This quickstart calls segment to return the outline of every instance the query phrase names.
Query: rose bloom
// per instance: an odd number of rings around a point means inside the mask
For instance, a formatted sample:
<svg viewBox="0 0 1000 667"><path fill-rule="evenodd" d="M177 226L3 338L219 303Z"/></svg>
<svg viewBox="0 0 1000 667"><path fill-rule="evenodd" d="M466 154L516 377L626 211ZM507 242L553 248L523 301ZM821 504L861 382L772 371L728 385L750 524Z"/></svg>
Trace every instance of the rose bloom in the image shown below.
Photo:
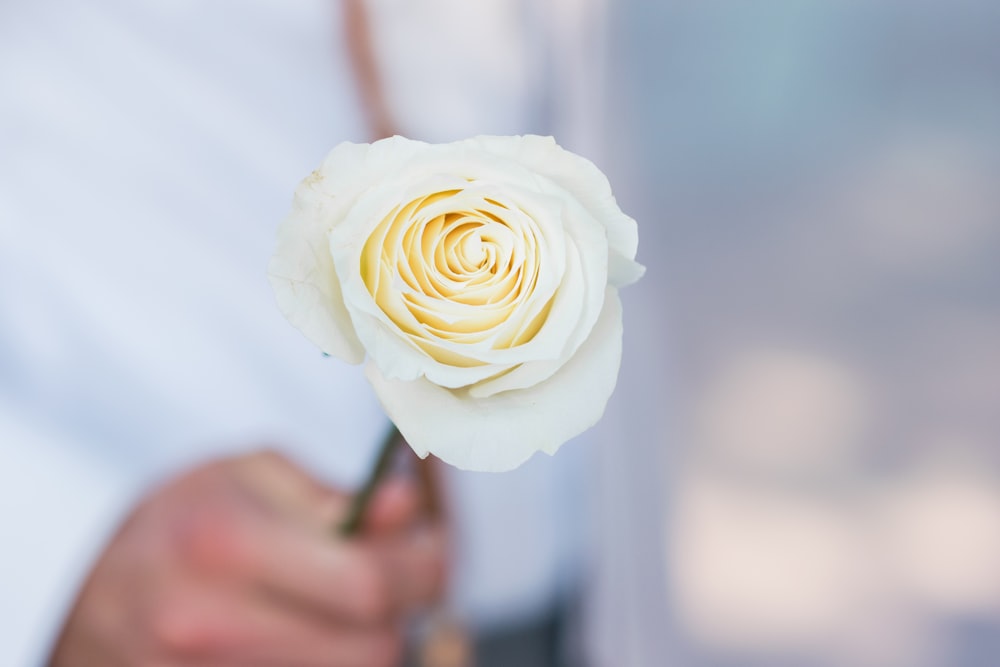
<svg viewBox="0 0 1000 667"><path fill-rule="evenodd" d="M297 189L292 210L280 228L269 275L283 315L326 353L354 364L367 360L366 374L386 412L418 455L432 454L460 468L487 471L511 470L540 450L550 454L600 419L617 379L622 341L621 307L617 288L637 280L645 269L634 261L637 245L636 223L619 209L604 175L591 162L559 147L551 137L481 137L439 146L395 136L372 144L341 143Z"/></svg>

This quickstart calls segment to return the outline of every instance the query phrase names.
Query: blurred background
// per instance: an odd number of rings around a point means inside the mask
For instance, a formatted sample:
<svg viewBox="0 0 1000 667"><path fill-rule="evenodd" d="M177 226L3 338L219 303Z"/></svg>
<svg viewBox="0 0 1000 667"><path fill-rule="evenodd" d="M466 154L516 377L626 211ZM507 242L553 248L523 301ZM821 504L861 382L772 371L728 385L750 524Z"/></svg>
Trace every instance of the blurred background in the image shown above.
<svg viewBox="0 0 1000 667"><path fill-rule="evenodd" d="M612 179L623 207L640 222L640 260L650 268L645 280L626 291L626 359L617 411L629 437L656 440L637 461L606 473L605 494L624 514L642 517L629 528L613 525L610 532L648 555L615 556L605 596L628 608L615 633L629 664L699 667L966 667L996 665L1000 652L1000 5L989 1L931 2L868 0L661 2L625 0L608 5L612 27L608 131ZM648 583L653 559L660 559L665 581ZM655 502L663 509L658 518L646 508Z"/></svg>
<svg viewBox="0 0 1000 667"><path fill-rule="evenodd" d="M602 423L579 442L506 476L448 473L461 542L454 606L482 636L502 631L506 644L572 645L558 662L498 659L506 667L996 667L1000 657L1000 4L994 0L368 0L170 2L170 0L0 3L0 52L25 55L0 58L1 129L14 129L0 151L0 269L0 286L29 285L0 295L0 394L20 413L108 445L107 452L78 448L125 471L171 469L221 438L273 422L313 448L298 453L329 478L366 469L363 451L330 455L326 393L290 410L275 402L262 417L234 400L203 411L195 395L160 396L176 366L200 382L198 364L222 364L205 395L229 397L261 349L281 349L290 330L274 310L263 270L292 188L333 143L393 133L440 142L479 133L548 132L607 171L622 208L638 221L645 279L625 290L625 352L619 389ZM71 284L103 268L87 254L146 247L149 233L159 254L208 258L175 286L135 260L138 285L196 324L160 347L174 352L162 358L118 343L135 295L118 278L74 291ZM216 313L230 313L230 286L254 284L232 310L251 323L273 315L274 330L233 318L246 343L233 350ZM251 375L270 396L277 376L304 393L299 375L326 382L309 356L300 368ZM51 156L76 155L66 197L51 197ZM134 207L103 213L121 173L136 180ZM67 302L82 337L42 309ZM48 275L33 255L50 248L52 283L16 275ZM366 18L339 18L341 8L362 5ZM18 487L12 486L9 516L20 516ZM507 632L533 612L535 628ZM92 215L86 226L74 224L77 207ZM58 244L44 220L62 225ZM144 346L160 340L136 329ZM209 256L229 252L232 266Z"/></svg>

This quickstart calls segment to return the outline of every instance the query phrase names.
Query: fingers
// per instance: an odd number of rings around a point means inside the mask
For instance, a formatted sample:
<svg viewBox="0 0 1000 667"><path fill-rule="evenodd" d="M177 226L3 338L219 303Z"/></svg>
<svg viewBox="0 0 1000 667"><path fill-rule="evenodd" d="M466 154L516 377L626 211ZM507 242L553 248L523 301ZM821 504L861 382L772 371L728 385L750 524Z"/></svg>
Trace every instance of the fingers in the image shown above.
<svg viewBox="0 0 1000 667"><path fill-rule="evenodd" d="M319 524L289 520L290 507L297 506L314 512L319 498L332 494L292 464L273 455L260 455L239 460L240 478L255 489L266 488L270 498L281 498L285 509L277 511L244 493L214 494L195 507L178 529L182 556L200 572L234 581L243 581L292 608L362 626L376 625L436 598L443 584L446 554L444 533L437 524L417 524L419 498L413 483L397 479L387 481L376 494L368 514L366 532L359 538L345 540L334 535L332 520Z"/></svg>
<svg viewBox="0 0 1000 667"><path fill-rule="evenodd" d="M439 600L443 592L447 568L447 542L444 529L440 524L427 523L388 539L374 541L373 546L379 553L391 598L390 602L394 610L404 612L420 608Z"/></svg>
<svg viewBox="0 0 1000 667"><path fill-rule="evenodd" d="M237 459L236 466L237 474L247 488L273 508L295 519L300 520L321 529L331 524L345 511L348 500L346 496L324 485L283 455L270 449Z"/></svg>
<svg viewBox="0 0 1000 667"><path fill-rule="evenodd" d="M266 588L292 603L306 606L356 624L376 624L436 600L442 590L446 567L446 539L440 526L426 525L384 538L359 541L307 535L272 525L267 532L266 542L251 565Z"/></svg>
<svg viewBox="0 0 1000 667"><path fill-rule="evenodd" d="M418 518L421 500L418 489L412 481L398 477L385 479L374 495L364 517L364 535L384 535L400 531L408 527Z"/></svg>
<svg viewBox="0 0 1000 667"><path fill-rule="evenodd" d="M247 573L256 573L264 587L290 603L302 605L356 624L375 624L435 600L443 585L446 556L446 542L443 530L437 525L422 526L383 537L359 540L341 540L329 534L315 535L277 521L264 521L256 529L258 547L249 556Z"/></svg>
<svg viewBox="0 0 1000 667"><path fill-rule="evenodd" d="M341 617L360 623L374 623L384 618L389 607L386 579L380 562L366 545L359 542L336 538L331 531L318 531L289 520L284 516L261 506L241 493L221 493L194 504L176 522L172 531L175 550L180 566L210 580L222 580L267 591L293 605L310 608L318 613Z"/></svg>
<svg viewBox="0 0 1000 667"><path fill-rule="evenodd" d="M341 667L398 665L400 637L396 627L402 612L431 597L443 571L444 544L439 529L416 530L414 489L390 483L378 497L371 519L372 532L350 540L335 538L330 519L322 523L294 519L299 513L319 517L316 508L333 495L293 465L272 454L208 463L156 491L138 506L104 552L75 604L55 652L58 664L117 665L185 665L189 667Z"/></svg>
<svg viewBox="0 0 1000 667"><path fill-rule="evenodd" d="M305 667L387 667L398 664L401 648L401 637L398 629L388 624L359 628L323 622L318 618L271 604L265 599L226 589L193 588L176 596L157 621L158 639L162 650L170 657L201 663L285 667L290 664Z"/></svg>
<svg viewBox="0 0 1000 667"><path fill-rule="evenodd" d="M331 534L313 534L281 522L264 520L253 528L259 539L257 548L247 555L247 574L254 577L266 589L291 603L311 608L316 612L333 616L358 624L377 624L390 616L393 606L387 579L379 561L366 546L353 541L339 539Z"/></svg>
<svg viewBox="0 0 1000 667"><path fill-rule="evenodd" d="M446 569L447 551L446 534L440 522L422 520L421 516L424 500L415 481L394 477L385 481L374 497L366 515L362 540L376 549L383 567L383 573L388 581L392 608L397 611L408 611L436 601L442 593Z"/></svg>
<svg viewBox="0 0 1000 667"><path fill-rule="evenodd" d="M263 451L238 460L238 475L250 489L261 495L268 505L290 516L307 519L313 526L325 531L343 516L349 505L348 497L324 485L281 454L271 451ZM365 512L364 525L366 533L387 533L400 530L417 519L425 499L420 488L412 480L396 477L384 480L378 488Z"/></svg>

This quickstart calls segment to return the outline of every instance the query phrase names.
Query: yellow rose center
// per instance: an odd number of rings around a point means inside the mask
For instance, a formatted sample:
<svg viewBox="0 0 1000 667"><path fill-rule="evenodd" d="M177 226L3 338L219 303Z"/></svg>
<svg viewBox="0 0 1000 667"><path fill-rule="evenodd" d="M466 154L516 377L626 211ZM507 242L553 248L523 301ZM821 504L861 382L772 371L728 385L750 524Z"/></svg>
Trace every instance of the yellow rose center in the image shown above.
<svg viewBox="0 0 1000 667"><path fill-rule="evenodd" d="M475 357L475 349L504 349L530 342L542 325L551 307L551 297L542 306L530 302L541 268L540 232L533 219L518 207L469 190L450 190L432 193L396 207L375 228L364 245L360 271L366 287L378 306L412 341L439 362L465 367L483 365Z"/></svg>

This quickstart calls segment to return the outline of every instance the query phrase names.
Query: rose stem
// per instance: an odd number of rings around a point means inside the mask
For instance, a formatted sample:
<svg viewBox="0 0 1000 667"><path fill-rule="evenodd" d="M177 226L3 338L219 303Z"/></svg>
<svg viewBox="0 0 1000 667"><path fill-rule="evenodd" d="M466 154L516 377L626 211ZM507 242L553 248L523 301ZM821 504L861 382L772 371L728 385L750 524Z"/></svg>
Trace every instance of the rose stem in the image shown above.
<svg viewBox="0 0 1000 667"><path fill-rule="evenodd" d="M348 537L356 535L360 530L366 509L380 482L389 470L393 458L402 440L402 438L396 426L391 424L379 449L378 457L371 473L364 484L352 498L348 515L343 522L337 528L339 534Z"/></svg>

